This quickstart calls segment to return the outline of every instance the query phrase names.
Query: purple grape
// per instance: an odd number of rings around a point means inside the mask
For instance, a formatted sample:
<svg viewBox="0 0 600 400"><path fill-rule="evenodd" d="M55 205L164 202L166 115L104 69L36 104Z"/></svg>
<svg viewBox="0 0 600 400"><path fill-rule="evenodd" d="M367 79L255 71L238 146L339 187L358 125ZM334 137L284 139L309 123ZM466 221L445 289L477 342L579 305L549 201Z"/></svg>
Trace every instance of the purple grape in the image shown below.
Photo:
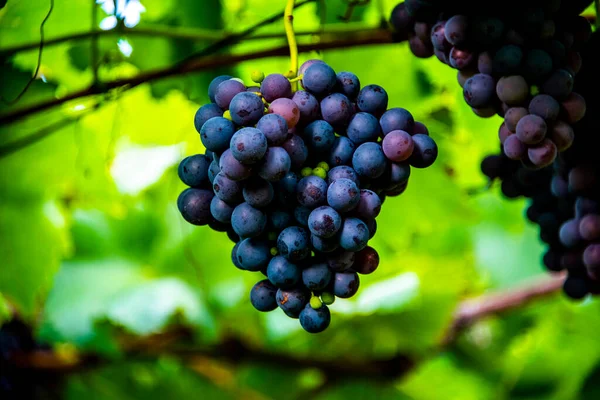
<svg viewBox="0 0 600 400"><path fill-rule="evenodd" d="M507 110L504 116L504 123L506 124L506 128L512 133L516 133L516 128L518 123L524 116L528 115L528 110L523 107L512 107Z"/></svg>
<svg viewBox="0 0 600 400"><path fill-rule="evenodd" d="M559 233L559 237L562 244L568 248L574 248L583 240L579 232L579 227L580 221L575 219L569 219L561 225Z"/></svg>
<svg viewBox="0 0 600 400"><path fill-rule="evenodd" d="M224 151L219 160L219 167L223 174L228 178L234 181L240 181L245 179L251 176L253 171L253 166L243 164L233 157L233 155L230 149Z"/></svg>
<svg viewBox="0 0 600 400"><path fill-rule="evenodd" d="M258 122L256 126L266 137L268 145L273 146L278 146L285 142L291 136L288 132L288 126L286 120L281 116L277 114L265 114Z"/></svg>
<svg viewBox="0 0 600 400"><path fill-rule="evenodd" d="M382 148L385 155L388 159L394 162L400 162L408 159L412 154L414 147L414 143L410 134L401 130L395 130L388 133L384 138L382 142Z"/></svg>
<svg viewBox="0 0 600 400"><path fill-rule="evenodd" d="M503 76L512 74L518 71L523 60L523 52L519 46L512 44L508 44L499 49L494 56L492 64L493 71L498 74Z"/></svg>
<svg viewBox="0 0 600 400"><path fill-rule="evenodd" d="M230 223L232 213L234 208L214 195L211 201L210 207L211 215L218 221L222 223Z"/></svg>
<svg viewBox="0 0 600 400"><path fill-rule="evenodd" d="M556 146L558 151L561 152L569 148L572 144L574 140L574 132L572 126L562 121L558 120L550 126L550 129L548 133L548 137L553 141Z"/></svg>
<svg viewBox="0 0 600 400"><path fill-rule="evenodd" d="M188 188L181 193L177 201L179 211L185 220L190 223L196 225L207 225L212 218L210 210L210 205L214 195L211 191L202 189Z"/></svg>
<svg viewBox="0 0 600 400"><path fill-rule="evenodd" d="M536 167L541 168L549 165L555 160L557 153L557 149L555 145L551 140L547 139L543 139L540 143L533 146L528 149L528 155L529 159Z"/></svg>
<svg viewBox="0 0 600 400"><path fill-rule="evenodd" d="M263 208L269 205L273 199L274 195L274 191L272 185L267 181L258 177L254 177L245 182L243 190L243 197L245 202L251 206L257 208Z"/></svg>
<svg viewBox="0 0 600 400"><path fill-rule="evenodd" d="M348 166L343 165L341 166L337 166L331 169L328 173L328 184L331 185L331 183L337 179L344 178L349 179L354 182L357 186L360 184L358 176L354 169Z"/></svg>
<svg viewBox="0 0 600 400"><path fill-rule="evenodd" d="M353 113L353 108L348 98L344 95L340 93L333 93L322 100L320 104L322 118L331 125L337 127L346 127Z"/></svg>
<svg viewBox="0 0 600 400"><path fill-rule="evenodd" d="M408 39L410 51L417 57L420 58L429 58L434 54L434 50L433 46L429 40L425 41L415 35L409 34L409 39Z"/></svg>
<svg viewBox="0 0 600 400"><path fill-rule="evenodd" d="M268 219L268 223L269 229L273 229L277 232L280 232L291 224L292 220L292 215L286 211L280 210L275 210L269 214Z"/></svg>
<svg viewBox="0 0 600 400"><path fill-rule="evenodd" d="M436 143L431 137L423 134L416 134L412 136L414 144L414 148L412 153L408 160L410 165L416 168L426 168L432 165L437 158L438 150Z"/></svg>
<svg viewBox="0 0 600 400"><path fill-rule="evenodd" d="M559 100L565 99L572 91L574 83L574 79L572 74L568 71L564 69L556 69L541 86L541 92L549 95Z"/></svg>
<svg viewBox="0 0 600 400"><path fill-rule="evenodd" d="M294 101L290 99L286 98L278 98L269 104L268 112L282 116L286 121L289 129L293 129L299 121L300 117L300 112L298 107Z"/></svg>
<svg viewBox="0 0 600 400"><path fill-rule="evenodd" d="M300 118L299 122L304 125L309 123L320 118L321 116L321 110L319 101L310 93L306 91L301 90L294 93L292 99L296 104L299 110L300 114Z"/></svg>
<svg viewBox="0 0 600 400"><path fill-rule="evenodd" d="M281 147L269 147L266 153L263 161L258 170L258 173L260 177L268 181L273 182L280 180L291 170L291 158L285 149Z"/></svg>
<svg viewBox="0 0 600 400"><path fill-rule="evenodd" d="M466 69L472 65L475 58L475 54L471 51L466 49L460 49L456 47L452 47L450 51L448 59L451 66L456 69L461 70Z"/></svg>
<svg viewBox="0 0 600 400"><path fill-rule="evenodd" d="M495 83L493 78L489 75L479 73L474 75L466 81L463 90L463 95L466 102L472 107L480 108L481 107L485 107L491 104L495 96Z"/></svg>
<svg viewBox="0 0 600 400"><path fill-rule="evenodd" d="M546 51L539 49L530 49L527 53L524 60L523 67L524 74L530 81L537 82L544 81L552 71L553 64L552 59Z"/></svg>
<svg viewBox="0 0 600 400"><path fill-rule="evenodd" d="M493 67L493 60L489 52L486 51L479 54L477 60L477 69L479 73L487 74L488 75L492 75L494 70Z"/></svg>
<svg viewBox="0 0 600 400"><path fill-rule="evenodd" d="M221 170L215 177L213 184L213 190L216 196L222 200L232 205L237 204L241 202L243 198L242 193L242 188L239 182L234 181L230 179Z"/></svg>
<svg viewBox="0 0 600 400"><path fill-rule="evenodd" d="M368 219L372 219L376 218L379 214L381 210L382 203L379 197L376 193L371 190L365 189L360 190L360 199L357 206L353 211L353 215L355 215L363 220Z"/></svg>
<svg viewBox="0 0 600 400"><path fill-rule="evenodd" d="M526 115L518 121L516 129L516 134L521 141L522 142L529 145L535 144L540 142L544 139L547 130L547 126L544 120L540 117L536 115Z"/></svg>
<svg viewBox="0 0 600 400"><path fill-rule="evenodd" d="M308 150L303 139L297 135L291 135L293 136L281 145L285 149L289 156L291 161L291 166L296 169L301 167L307 159L308 155Z"/></svg>
<svg viewBox="0 0 600 400"><path fill-rule="evenodd" d="M469 26L468 17L461 15L455 15L449 19L448 19L444 27L444 34L446 39L450 44L454 46L462 44L466 42L468 33Z"/></svg>
<svg viewBox="0 0 600 400"><path fill-rule="evenodd" d="M510 135L504 142L503 146L504 154L509 158L513 160L519 160L523 158L527 153L527 148L525 144L518 139L517 135Z"/></svg>
<svg viewBox="0 0 600 400"><path fill-rule="evenodd" d="M360 218L346 218L343 223L340 233L340 246L346 250L356 252L361 250L366 246L369 239L369 230L365 223Z"/></svg>
<svg viewBox="0 0 600 400"><path fill-rule="evenodd" d="M230 145L230 149L234 158L244 164L253 164L261 160L264 156L267 150L267 140L264 134L258 129L250 127L239 129L231 138Z"/></svg>
<svg viewBox="0 0 600 400"><path fill-rule="evenodd" d="M360 274L370 274L374 272L377 268L379 264L380 259L378 254L376 250L369 246L367 246L362 250L356 253L355 260L352 266L352 270Z"/></svg>
<svg viewBox="0 0 600 400"><path fill-rule="evenodd" d="M506 123L506 121L500 125L498 133L498 136L501 143L504 144L505 140L514 133L507 128Z"/></svg>
<svg viewBox="0 0 600 400"><path fill-rule="evenodd" d="M447 40L445 36L445 21L439 21L432 27L431 32L431 40L432 44L436 50L443 52L448 51L452 46Z"/></svg>
<svg viewBox="0 0 600 400"><path fill-rule="evenodd" d="M415 121L411 113L407 110L403 108L391 108L384 113L381 117L379 121L383 135L387 135L389 132L397 130L402 130L411 134L414 132L415 126Z"/></svg>
<svg viewBox="0 0 600 400"><path fill-rule="evenodd" d="M297 319L308 304L310 306L308 303L310 299L310 293L304 288L293 288L288 290L280 289L279 288L276 294L276 302L288 317Z"/></svg>
<svg viewBox="0 0 600 400"><path fill-rule="evenodd" d="M298 76L303 75L306 71L306 69L314 64L325 64L325 62L321 60L317 59L311 59L306 61L299 67Z"/></svg>
<svg viewBox="0 0 600 400"><path fill-rule="evenodd" d="M526 80L521 75L513 75L511 76L505 76L500 78L496 86L496 94L500 100L510 106L518 106L523 104L528 98L530 90Z"/></svg>
<svg viewBox="0 0 600 400"><path fill-rule="evenodd" d="M302 272L302 281L305 287L306 287L311 291L319 291L325 289L328 285L332 278L333 274L326 263L316 263L305 268Z"/></svg>
<svg viewBox="0 0 600 400"><path fill-rule="evenodd" d="M331 318L329 309L326 305L322 304L319 308L315 309L308 303L300 313L299 320L301 325L304 330L309 333L319 333L327 329L330 324Z"/></svg>
<svg viewBox="0 0 600 400"><path fill-rule="evenodd" d="M561 104L563 111L563 118L567 123L573 124L579 121L585 115L586 111L586 104L584 99L580 94L573 92L568 95L566 99L561 102Z"/></svg>
<svg viewBox="0 0 600 400"><path fill-rule="evenodd" d="M239 93L245 92L246 88L244 84L236 80L229 79L222 82L218 85L215 91L215 102L220 108L224 110L228 110L233 97Z"/></svg>
<svg viewBox="0 0 600 400"><path fill-rule="evenodd" d="M331 238L322 238L318 236L311 234L311 238L310 238L312 246L315 250L324 253L331 253L339 248L339 239L335 236Z"/></svg>
<svg viewBox="0 0 600 400"><path fill-rule="evenodd" d="M600 239L600 215L596 214L588 214L581 219L579 223L579 232L582 239L589 241L595 241Z"/></svg>
<svg viewBox="0 0 600 400"><path fill-rule="evenodd" d="M235 95L232 100L229 107L231 118L236 125L247 126L253 126L260 120L264 113L264 105L261 98L253 93L247 92L243 92Z"/></svg>
<svg viewBox="0 0 600 400"><path fill-rule="evenodd" d="M312 209L307 207L301 206L299 206L294 208L294 217L298 224L299 224L304 227L308 227L308 221L310 214L312 211Z"/></svg>
<svg viewBox="0 0 600 400"><path fill-rule="evenodd" d="M548 122L556 120L559 114L560 108L559 104L552 96L545 94L538 94L532 98L529 104L529 113L539 116Z"/></svg>
<svg viewBox="0 0 600 400"><path fill-rule="evenodd" d="M421 134L429 136L429 132L427 127L421 122L417 121L415 121L414 128L412 133L408 130L404 129L400 129L410 133L413 135L417 134Z"/></svg>
<svg viewBox="0 0 600 400"><path fill-rule="evenodd" d="M222 76L215 77L210 83L208 89L208 94L209 98L212 103L215 103L215 96L217 87L223 82L228 80L232 78L232 76L226 75L220 75Z"/></svg>
<svg viewBox="0 0 600 400"><path fill-rule="evenodd" d="M340 298L349 298L353 296L358 290L360 281L357 273L353 271L347 272L339 272L335 273L333 280L333 291L334 295Z"/></svg>
<svg viewBox="0 0 600 400"><path fill-rule="evenodd" d="M260 91L266 101L270 103L276 99L281 98L292 98L292 92L291 85L289 81L284 75L280 74L270 74L265 77L260 86Z"/></svg>

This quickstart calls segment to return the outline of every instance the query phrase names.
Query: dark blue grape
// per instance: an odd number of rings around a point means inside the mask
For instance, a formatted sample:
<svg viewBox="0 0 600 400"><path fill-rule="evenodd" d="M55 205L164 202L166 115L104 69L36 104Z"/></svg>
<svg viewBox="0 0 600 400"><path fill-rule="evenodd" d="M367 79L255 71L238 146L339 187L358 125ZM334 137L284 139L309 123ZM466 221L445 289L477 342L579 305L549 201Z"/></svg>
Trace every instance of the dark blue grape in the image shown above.
<svg viewBox="0 0 600 400"><path fill-rule="evenodd" d="M307 304L304 309L300 312L299 316L299 320L302 327L306 332L311 333L319 333L324 331L330 325L331 317L329 309L326 305L322 305L317 309L313 309L310 304Z"/></svg>
<svg viewBox="0 0 600 400"><path fill-rule="evenodd" d="M249 238L258 236L263 232L266 226L267 219L265 213L247 203L242 203L235 207L231 217L231 224L236 233L242 238Z"/></svg>
<svg viewBox="0 0 600 400"><path fill-rule="evenodd" d="M410 165L416 168L426 168L432 165L437 158L438 150L436 143L431 137L423 134L417 134L412 136L414 144L414 148L411 156L408 160Z"/></svg>
<svg viewBox="0 0 600 400"><path fill-rule="evenodd" d="M302 282L309 290L313 291L317 291L325 289L328 285L333 275L331 271L326 263L318 263L309 266L302 271Z"/></svg>
<svg viewBox="0 0 600 400"><path fill-rule="evenodd" d="M341 249L334 253L327 256L326 259L328 265L333 271L340 272L350 269L353 264L355 260L355 253L350 251L346 251Z"/></svg>
<svg viewBox="0 0 600 400"><path fill-rule="evenodd" d="M200 133L203 124L211 118L216 117L222 117L223 112L217 105L213 103L209 103L204 105L199 108L195 114L194 119L194 125L197 132Z"/></svg>
<svg viewBox="0 0 600 400"><path fill-rule="evenodd" d="M308 157L308 149L303 139L298 135L292 135L290 139L283 143L281 147L285 149L289 156L291 161L292 168L297 169L303 166L304 163Z"/></svg>
<svg viewBox="0 0 600 400"><path fill-rule="evenodd" d="M288 289L294 287L301 279L302 273L299 267L281 256L277 256L272 258L267 267L267 276L272 284L283 289Z"/></svg>
<svg viewBox="0 0 600 400"><path fill-rule="evenodd" d="M291 136L288 132L288 126L285 118L277 114L265 114L258 122L256 126L265 136L269 145L272 146L278 146L285 142Z"/></svg>
<svg viewBox="0 0 600 400"><path fill-rule="evenodd" d="M240 181L245 179L251 176L253 171L253 166L243 164L233 157L233 155L230 149L224 151L219 159L219 167L223 174L230 179L234 181Z"/></svg>
<svg viewBox="0 0 600 400"><path fill-rule="evenodd" d="M274 191L271 183L263 179L255 177L246 182L243 189L243 197L246 203L256 208L263 208L270 204L274 196Z"/></svg>
<svg viewBox="0 0 600 400"><path fill-rule="evenodd" d="M388 96L386 91L381 86L372 84L373 85L368 85L362 88L359 93L357 99L357 105L360 111L367 112L377 116L379 116L383 114L387 108L388 102Z"/></svg>
<svg viewBox="0 0 600 400"><path fill-rule="evenodd" d="M359 277L357 273L353 271L347 272L338 272L334 274L333 281L333 294L340 298L349 298L353 296L358 290L360 283Z"/></svg>
<svg viewBox="0 0 600 400"><path fill-rule="evenodd" d="M406 8L406 4L404 2L396 5L392 11L390 18L390 23L393 27L397 34L400 35L400 39L406 40L408 36L408 32L412 31L414 27L415 21L414 16L409 14Z"/></svg>
<svg viewBox="0 0 600 400"><path fill-rule="evenodd" d="M241 270L245 270L240 263L237 256L237 251L241 243L241 242L238 235L238 240L232 249L231 254L231 260L235 267Z"/></svg>
<svg viewBox="0 0 600 400"><path fill-rule="evenodd" d="M226 75L222 75L213 79L210 83L208 89L208 95L211 102L214 103L215 101L215 95L217 87L223 82L228 80L232 78L232 76Z"/></svg>
<svg viewBox="0 0 600 400"><path fill-rule="evenodd" d="M526 77L534 82L544 81L552 71L553 64L552 59L548 53L540 49L532 49L527 52L524 62L523 72Z"/></svg>
<svg viewBox="0 0 600 400"><path fill-rule="evenodd" d="M365 188L360 191L360 198L359 202L357 206L353 211L353 215L355 215L362 219L371 218L375 218L380 214L382 204L380 199L378 195L374 192Z"/></svg>
<svg viewBox="0 0 600 400"><path fill-rule="evenodd" d="M228 238L234 243L237 244L240 240L239 234L238 236L230 225L229 227L226 233L227 233Z"/></svg>
<svg viewBox="0 0 600 400"><path fill-rule="evenodd" d="M200 137L203 145L208 149L216 153L220 153L227 149L229 146L230 141L235 132L235 125L229 120L222 117L213 117L204 123L200 132Z"/></svg>
<svg viewBox="0 0 600 400"><path fill-rule="evenodd" d="M305 142L310 149L318 153L326 152L330 150L335 140L334 128L327 122L323 120L316 120L305 127L304 132L304 136Z"/></svg>
<svg viewBox="0 0 600 400"><path fill-rule="evenodd" d="M231 228L230 224L227 223L223 223L213 218L208 223L209 228L217 232L226 232Z"/></svg>
<svg viewBox="0 0 600 400"><path fill-rule="evenodd" d="M352 165L359 176L373 179L382 175L385 170L387 162L386 158L381 146L377 143L371 142L360 144L352 156Z"/></svg>
<svg viewBox="0 0 600 400"><path fill-rule="evenodd" d="M583 217L588 214L596 214L600 213L600 204L595 200L589 198L583 197L577 197L575 204L575 217L579 219Z"/></svg>
<svg viewBox="0 0 600 400"><path fill-rule="evenodd" d="M280 210L275 210L269 214L268 221L269 228L274 230L278 233L287 227L292 223L292 215L286 211Z"/></svg>
<svg viewBox="0 0 600 400"><path fill-rule="evenodd" d="M302 85L306 90L314 95L318 98L324 97L331 92L337 82L337 78L335 72L331 67L321 61L320 63L315 63L309 66L304 72L302 80Z"/></svg>
<svg viewBox="0 0 600 400"><path fill-rule="evenodd" d="M212 161L210 165L209 164L208 177L211 184L211 185L214 184L214 180L216 176L221 172L220 168L217 162L213 161Z"/></svg>
<svg viewBox="0 0 600 400"><path fill-rule="evenodd" d="M191 156L187 157L180 162L178 169L178 175L183 183L191 187L200 187L209 184L208 171L211 161L207 156L200 154Z"/></svg>
<svg viewBox="0 0 600 400"><path fill-rule="evenodd" d="M321 110L319 102L316 97L307 91L300 90L295 92L292 99L296 104L300 112L300 122L303 126L321 117Z"/></svg>
<svg viewBox="0 0 600 400"><path fill-rule="evenodd" d="M260 87L260 91L263 96L268 103L270 103L276 99L281 98L291 98L292 94L291 85L289 81L284 75L280 74L269 74L263 80Z"/></svg>
<svg viewBox="0 0 600 400"><path fill-rule="evenodd" d="M312 209L307 207L301 206L299 206L294 208L294 217L298 224L299 224L304 227L308 227L308 220Z"/></svg>
<svg viewBox="0 0 600 400"><path fill-rule="evenodd" d="M258 172L259 176L267 181L274 182L283 178L291 170L291 160L289 155L283 147L269 147L263 161L260 166Z"/></svg>
<svg viewBox="0 0 600 400"><path fill-rule="evenodd" d="M461 15L455 15L448 19L444 27L444 34L447 41L454 46L462 44L466 42L468 37L469 28L469 24L468 17Z"/></svg>
<svg viewBox="0 0 600 400"><path fill-rule="evenodd" d="M312 66L314 64L325 64L325 62L321 60L317 59L310 59L301 64L298 70L298 76L303 75L305 75L304 74L308 67Z"/></svg>
<svg viewBox="0 0 600 400"><path fill-rule="evenodd" d="M337 73L337 81L336 85L334 89L348 97L350 99L355 99L358 94L360 90L360 82L358 77L354 73L344 71Z"/></svg>
<svg viewBox="0 0 600 400"><path fill-rule="evenodd" d="M547 122L551 122L557 119L560 111L560 106L558 102L551 96L546 94L538 94L532 98L529 104L528 110L530 114L536 115L542 118Z"/></svg>
<svg viewBox="0 0 600 400"><path fill-rule="evenodd" d="M479 73L474 75L466 81L463 90L463 96L465 100L471 107L482 108L489 106L495 97L496 93L496 85L492 76Z"/></svg>
<svg viewBox="0 0 600 400"><path fill-rule="evenodd" d="M212 200L210 206L210 210L213 217L218 221L222 223L228 223L231 221L231 217L234 207L231 206L217 197L215 196Z"/></svg>
<svg viewBox="0 0 600 400"><path fill-rule="evenodd" d="M329 253L334 251L339 248L339 239L335 236L331 238L322 238L315 235L311 235L311 243L314 249L320 252L325 253Z"/></svg>
<svg viewBox="0 0 600 400"><path fill-rule="evenodd" d="M389 179L389 185L394 186L405 184L408 180L410 176L410 165L406 163L391 163L391 173Z"/></svg>
<svg viewBox="0 0 600 400"><path fill-rule="evenodd" d="M475 40L480 45L487 48L497 43L502 39L505 27L503 22L500 19L492 17L487 17L477 16L474 21L473 30L470 34Z"/></svg>
<svg viewBox="0 0 600 400"><path fill-rule="evenodd" d="M327 204L339 212L346 212L351 210L357 206L360 199L360 191L356 183L349 179L345 178L340 178L333 181L329 186L327 190Z"/></svg>
<svg viewBox="0 0 600 400"><path fill-rule="evenodd" d="M289 172L279 181L277 183L278 190L286 193L287 194L291 194L296 195L296 188L300 179L298 175L294 172Z"/></svg>
<svg viewBox="0 0 600 400"><path fill-rule="evenodd" d="M381 132L378 119L371 114L363 112L357 112L352 118L347 128L347 137L356 144L359 144L370 141L376 141Z"/></svg>
<svg viewBox="0 0 600 400"><path fill-rule="evenodd" d="M215 102L220 108L224 110L228 110L233 97L239 93L247 91L244 84L236 80L230 79L222 82L218 85L215 91Z"/></svg>
<svg viewBox="0 0 600 400"><path fill-rule="evenodd" d="M349 99L344 95L340 93L334 93L322 99L320 105L322 118L334 127L343 127L347 126L349 121L352 116L354 109Z"/></svg>
<svg viewBox="0 0 600 400"><path fill-rule="evenodd" d="M523 60L523 53L520 47L513 44L509 44L500 48L496 53L493 59L492 66L494 72L503 76L517 72ZM485 73L489 74L491 72L486 69ZM479 71L483 73L485 71Z"/></svg>
<svg viewBox="0 0 600 400"><path fill-rule="evenodd" d="M236 256L240 267L245 270L252 271L259 271L263 268L266 267L271 257L270 250L267 242L256 238L248 238L241 241L237 249Z"/></svg>
<svg viewBox="0 0 600 400"><path fill-rule="evenodd" d="M210 210L210 205L214 194L209 190L189 188L181 193L177 202L179 210L184 219L188 222L195 225L207 225L212 218Z"/></svg>
<svg viewBox="0 0 600 400"><path fill-rule="evenodd" d="M333 144L328 161L330 166L351 165L352 159L356 146L351 140L343 136L341 136L336 138Z"/></svg>
<svg viewBox="0 0 600 400"><path fill-rule="evenodd" d="M256 283L251 290L250 295L250 300L253 307L259 311L266 312L272 311L277 308L276 296L277 288L267 279L265 279Z"/></svg>
<svg viewBox="0 0 600 400"><path fill-rule="evenodd" d="M327 184L324 179L323 179L313 175L302 178L299 182L296 189L297 201L302 205L309 208L314 208L326 203L327 199Z"/></svg>
<svg viewBox="0 0 600 400"><path fill-rule="evenodd" d="M229 109L231 117L234 123L243 126L253 126L260 120L264 113L264 105L261 98L256 94L249 92L242 92L235 95L231 101Z"/></svg>
<svg viewBox="0 0 600 400"><path fill-rule="evenodd" d="M216 176L213 182L213 190L216 196L222 200L230 204L238 204L243 199L242 192L242 187L239 182L234 181L226 177L226 176L223 172L219 172Z"/></svg>
<svg viewBox="0 0 600 400"><path fill-rule="evenodd" d="M277 303L287 316L293 318L298 318L301 312L308 303L310 299L310 294L305 288L293 288L288 290L278 289L276 296Z"/></svg>
<svg viewBox="0 0 600 400"><path fill-rule="evenodd" d="M549 95L559 100L563 100L567 98L572 91L574 83L574 79L572 74L568 71L564 69L556 69L541 86L541 92Z"/></svg>
<svg viewBox="0 0 600 400"><path fill-rule="evenodd" d="M239 130L231 137L230 147L233 157L244 164L253 164L261 160L264 156L267 150L267 141L265 135L259 130L255 128L247 127Z"/></svg>
<svg viewBox="0 0 600 400"><path fill-rule="evenodd" d="M327 181L329 185L336 179L344 178L349 179L354 182L358 186L360 183L359 178L353 168L345 165L341 165L333 168L328 172L328 179Z"/></svg>
<svg viewBox="0 0 600 400"><path fill-rule="evenodd" d="M443 53L449 51L452 46L447 40L445 36L445 25L446 21L439 21L432 27L431 32L430 38L433 46L435 50L441 51Z"/></svg>
<svg viewBox="0 0 600 400"><path fill-rule="evenodd" d="M340 246L346 250L355 252L361 250L366 246L369 239L369 231L365 223L360 218L346 218L342 225L340 236Z"/></svg>
<svg viewBox="0 0 600 400"><path fill-rule="evenodd" d="M308 227L312 234L325 238L329 238L335 235L342 225L342 218L336 210L328 206L322 206L313 210L308 217Z"/></svg>
<svg viewBox="0 0 600 400"><path fill-rule="evenodd" d="M375 218L367 218L363 219L363 221L366 225L368 229L369 233L369 240L373 238L374 237L377 230L377 223Z"/></svg>
<svg viewBox="0 0 600 400"><path fill-rule="evenodd" d="M584 278L574 276L570 276L566 278L563 284L563 291L565 295L573 299L577 300L582 299L587 296L589 292L588 281Z"/></svg>
<svg viewBox="0 0 600 400"><path fill-rule="evenodd" d="M384 113L381 117L379 121L383 135L395 130L400 130L413 134L415 123L414 117L412 115L409 111L403 108L391 108Z"/></svg>
<svg viewBox="0 0 600 400"><path fill-rule="evenodd" d="M309 242L309 235L306 229L301 227L293 226L285 229L279 234L277 241L277 248L280 255L293 262L299 261L305 258L309 255L310 250L308 240Z"/></svg>

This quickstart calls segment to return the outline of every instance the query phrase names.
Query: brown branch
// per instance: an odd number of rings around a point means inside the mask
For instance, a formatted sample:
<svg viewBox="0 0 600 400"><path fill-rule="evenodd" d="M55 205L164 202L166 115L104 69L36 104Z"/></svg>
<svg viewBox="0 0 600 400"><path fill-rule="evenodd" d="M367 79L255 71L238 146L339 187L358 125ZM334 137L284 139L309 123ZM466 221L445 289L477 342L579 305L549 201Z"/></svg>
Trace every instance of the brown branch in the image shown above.
<svg viewBox="0 0 600 400"><path fill-rule="evenodd" d="M120 347L128 359L151 360L161 356L168 355L176 357L192 368L207 362L224 362L231 365L237 365L248 362L272 365L278 368L297 370L307 368L316 368L324 374L327 381L339 379L366 378L381 380L392 380L404 375L416 365L417 360L404 354L399 354L391 358L368 360L337 359L332 360L277 353L249 346L239 339L230 338L215 346L200 348L194 345L193 340L194 335L191 329L179 326L161 333L144 337L137 337L129 335L119 335ZM441 341L440 348L452 343L460 332L477 321L523 306L534 300L550 296L561 290L564 274L559 274L554 276L540 279L523 286L466 300L458 306L448 332ZM94 354L66 355L47 350L38 350L24 354L19 354L14 359L15 365L28 370L42 370L52 373L75 373L103 365L107 362Z"/></svg>
<svg viewBox="0 0 600 400"><path fill-rule="evenodd" d="M75 99L102 93L119 88L130 89L144 83L166 78L225 66L234 65L246 61L270 57L287 56L289 51L287 45L269 49L241 54L203 57L192 59L184 63L164 68L156 69L141 73L132 78L115 80L92 86L69 94L63 97L42 102L37 104L0 115L0 125L11 123L32 114L43 111ZM299 52L306 52L331 49L335 49L366 45L374 45L392 43L392 34L387 30L376 29L372 30L346 34L343 39L329 38L318 43L302 44L298 46Z"/></svg>

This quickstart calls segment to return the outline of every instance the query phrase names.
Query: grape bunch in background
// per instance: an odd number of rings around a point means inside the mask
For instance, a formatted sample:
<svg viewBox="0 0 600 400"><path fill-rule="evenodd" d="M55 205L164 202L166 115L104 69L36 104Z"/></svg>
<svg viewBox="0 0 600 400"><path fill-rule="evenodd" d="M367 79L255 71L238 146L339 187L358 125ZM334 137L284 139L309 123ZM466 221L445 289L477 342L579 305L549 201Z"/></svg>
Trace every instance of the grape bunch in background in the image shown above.
<svg viewBox="0 0 600 400"><path fill-rule="evenodd" d="M410 112L402 108L388 108L388 94L378 85L361 86L357 76L349 72L336 72L321 60L309 60L300 67L298 78L290 80L281 74L252 73L252 80L261 85L247 87L241 80L230 76L218 76L207 88L211 103L200 107L195 116L194 123L206 152L185 158L179 165L179 177L189 187L178 197L178 207L184 219L195 225L207 225L214 230L226 233L233 242L232 263L241 270L259 272L266 276L255 284L250 293L250 301L257 310L266 312L280 308L287 316L298 319L305 330L312 333L321 332L331 324L329 306L335 299L352 297L359 289L359 274L370 274L379 266L378 252L367 244L377 230L376 219L386 198L400 195L406 189L412 168L427 168L437 158L437 146L422 123L416 122ZM304 90L292 90L299 80Z"/></svg>
<svg viewBox="0 0 600 400"><path fill-rule="evenodd" d="M440 61L458 70L458 81L462 88L465 101L477 115L487 118L497 114L504 118L498 132L505 156L513 160L518 160L530 168L542 168L551 164L559 153L570 147L574 139L573 125L584 116L586 109L584 98L573 90L574 79L581 67L582 59L579 51L591 34L591 28L586 19L578 15L592 1L538 0L505 1L500 7L492 7L486 2L431 0L408 0L396 6L389 19L395 29L398 40L408 40L410 48L416 56L424 58L435 55Z"/></svg>

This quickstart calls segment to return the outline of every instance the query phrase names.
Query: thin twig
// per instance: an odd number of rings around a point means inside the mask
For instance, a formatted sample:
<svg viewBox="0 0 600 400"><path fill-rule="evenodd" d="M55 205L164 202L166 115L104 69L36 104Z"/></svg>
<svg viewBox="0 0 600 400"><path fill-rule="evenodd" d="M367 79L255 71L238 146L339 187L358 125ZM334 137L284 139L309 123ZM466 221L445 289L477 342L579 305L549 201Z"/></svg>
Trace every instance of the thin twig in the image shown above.
<svg viewBox="0 0 600 400"><path fill-rule="evenodd" d="M289 46L285 45L269 49L233 55L226 55L211 57L201 57L197 59L192 59L185 63L144 72L132 78L114 80L103 83L100 87L96 85L71 93L61 98L48 100L25 108L19 109L0 115L0 125L10 123L30 115L40 112L76 99L109 91L117 88L130 89L143 83L150 82L169 77L183 75L188 73L211 69L223 66L231 66L246 61L270 57L285 56L289 53ZM368 31L363 31L352 34L348 33L341 39L335 38L322 41L318 43L302 44L298 46L298 51L302 52L370 45L379 45L392 42L392 37L390 31L383 29L375 29Z"/></svg>

